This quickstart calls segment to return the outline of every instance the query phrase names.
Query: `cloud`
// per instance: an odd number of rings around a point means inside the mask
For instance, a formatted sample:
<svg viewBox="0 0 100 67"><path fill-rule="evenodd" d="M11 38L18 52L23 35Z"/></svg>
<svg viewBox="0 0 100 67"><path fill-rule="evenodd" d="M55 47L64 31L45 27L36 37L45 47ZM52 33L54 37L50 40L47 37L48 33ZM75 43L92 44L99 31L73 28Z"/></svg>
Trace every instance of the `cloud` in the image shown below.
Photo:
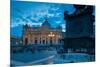
<svg viewBox="0 0 100 67"><path fill-rule="evenodd" d="M31 26L34 25L39 25L40 27L41 23L42 22L37 21L40 19L38 18L33 17L29 16L31 17L22 18L20 17L16 19L18 20L12 19L11 22L11 27L15 27L21 25L23 25L27 24Z"/></svg>
<svg viewBox="0 0 100 67"><path fill-rule="evenodd" d="M11 24L12 29L14 27L21 26L27 24L30 26L41 26L43 24L41 22L35 23L33 23L33 22L29 20L29 22L26 22L21 20L20 22L15 22L11 23Z"/></svg>
<svg viewBox="0 0 100 67"><path fill-rule="evenodd" d="M64 32L66 32L66 30L64 29L61 30Z"/></svg>
<svg viewBox="0 0 100 67"><path fill-rule="evenodd" d="M60 21L54 21L58 24L60 24L62 22Z"/></svg>
<svg viewBox="0 0 100 67"><path fill-rule="evenodd" d="M56 16L59 16L63 13L56 13Z"/></svg>
<svg viewBox="0 0 100 67"><path fill-rule="evenodd" d="M40 22L36 23L30 22L26 23L30 26L41 26L43 24Z"/></svg>
<svg viewBox="0 0 100 67"><path fill-rule="evenodd" d="M55 16L52 12L52 14L48 13L47 16L50 17L54 17Z"/></svg>
<svg viewBox="0 0 100 67"><path fill-rule="evenodd" d="M37 25L35 26L39 25L40 26L46 18L46 15L48 19L51 20L50 23L55 22L56 25L56 23L59 24L61 23L61 19L60 19L62 16L62 12L59 11L60 9L59 5L53 4L52 5L50 4L46 5L48 4L43 4L31 5L34 7L32 7L29 5L30 8L28 8L28 3L26 9L25 7L24 7L23 9L21 5L21 7L17 8L17 5L16 8L12 8L16 10L12 12L15 12L14 16L16 16L16 12L18 16L14 18L19 18L16 20L12 18L13 21L11 21L11 27L15 27L19 25L25 25L26 23L30 25L30 26ZM23 6L26 6L25 3ZM24 9L24 11L22 10Z"/></svg>
<svg viewBox="0 0 100 67"><path fill-rule="evenodd" d="M25 25L27 23L24 21L22 21L21 18L19 22L17 22L13 20L10 21L12 22L10 26L11 27L13 27L11 28L16 27L20 25Z"/></svg>
<svg viewBox="0 0 100 67"><path fill-rule="evenodd" d="M49 10L55 11L59 10L59 7L53 7Z"/></svg>
<svg viewBox="0 0 100 67"><path fill-rule="evenodd" d="M30 21L34 23L34 22L38 22L39 18L38 17L30 16L32 15L28 16L25 18L29 21L28 22Z"/></svg>
<svg viewBox="0 0 100 67"><path fill-rule="evenodd" d="M66 28L66 25L65 24L61 24L62 28Z"/></svg>
<svg viewBox="0 0 100 67"><path fill-rule="evenodd" d="M61 24L62 30L64 33L66 30L66 24Z"/></svg>

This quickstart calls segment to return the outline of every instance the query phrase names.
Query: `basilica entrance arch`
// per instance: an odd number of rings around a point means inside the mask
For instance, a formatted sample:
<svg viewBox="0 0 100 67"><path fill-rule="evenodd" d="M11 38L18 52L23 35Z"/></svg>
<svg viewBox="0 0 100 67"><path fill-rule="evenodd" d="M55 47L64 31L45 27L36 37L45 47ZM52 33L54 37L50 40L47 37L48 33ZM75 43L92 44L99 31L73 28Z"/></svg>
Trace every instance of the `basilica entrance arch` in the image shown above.
<svg viewBox="0 0 100 67"><path fill-rule="evenodd" d="M29 44L28 43L28 38L25 38L25 45Z"/></svg>
<svg viewBox="0 0 100 67"><path fill-rule="evenodd" d="M51 37L50 39L50 45L52 45L53 44L52 39Z"/></svg>

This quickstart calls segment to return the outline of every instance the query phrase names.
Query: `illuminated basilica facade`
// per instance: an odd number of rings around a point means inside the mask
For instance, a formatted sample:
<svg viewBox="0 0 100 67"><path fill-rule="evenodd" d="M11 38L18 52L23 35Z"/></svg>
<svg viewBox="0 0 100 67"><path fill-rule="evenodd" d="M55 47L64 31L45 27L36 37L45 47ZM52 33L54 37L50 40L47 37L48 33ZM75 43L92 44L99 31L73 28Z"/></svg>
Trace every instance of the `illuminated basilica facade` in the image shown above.
<svg viewBox="0 0 100 67"><path fill-rule="evenodd" d="M58 45L62 43L62 40L61 39L63 38L62 29L60 26L55 28L52 28L47 19L46 19L43 24L39 27L30 27L30 26L26 24L25 26L24 24L23 31L23 45L29 44L30 45L36 44L43 45L52 45L50 44Z"/></svg>

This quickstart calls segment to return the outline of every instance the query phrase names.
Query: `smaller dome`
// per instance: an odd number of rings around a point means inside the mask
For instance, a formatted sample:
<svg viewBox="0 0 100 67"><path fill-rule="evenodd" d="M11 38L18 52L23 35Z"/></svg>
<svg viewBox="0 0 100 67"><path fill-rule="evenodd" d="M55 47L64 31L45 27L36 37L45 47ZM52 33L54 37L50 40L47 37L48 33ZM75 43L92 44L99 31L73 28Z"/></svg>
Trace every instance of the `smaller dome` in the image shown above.
<svg viewBox="0 0 100 67"><path fill-rule="evenodd" d="M42 26L46 26L51 27L51 26L47 19L46 19L42 25Z"/></svg>
<svg viewBox="0 0 100 67"><path fill-rule="evenodd" d="M29 27L28 24L25 24L24 27L27 28Z"/></svg>

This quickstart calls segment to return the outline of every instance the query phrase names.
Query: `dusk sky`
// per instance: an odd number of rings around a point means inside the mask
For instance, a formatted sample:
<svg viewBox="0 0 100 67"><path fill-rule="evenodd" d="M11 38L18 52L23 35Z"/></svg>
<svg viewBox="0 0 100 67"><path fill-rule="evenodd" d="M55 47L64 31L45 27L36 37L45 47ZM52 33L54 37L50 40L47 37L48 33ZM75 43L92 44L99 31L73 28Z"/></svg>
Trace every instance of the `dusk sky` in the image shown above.
<svg viewBox="0 0 100 67"><path fill-rule="evenodd" d="M10 26L11 30L11 35L21 36L22 34L22 29L23 25L27 24L31 26L41 26L41 25L45 20L47 16L48 21L51 25L52 27L56 27L60 25L62 28L64 32L65 30L65 24L64 17L63 15L65 10L68 10L70 15L72 13L75 11L75 7L74 9L73 5L69 4L65 4L49 3L37 2L33 2L17 1L12 1L11 4L11 26L10 24L11 28Z"/></svg>

